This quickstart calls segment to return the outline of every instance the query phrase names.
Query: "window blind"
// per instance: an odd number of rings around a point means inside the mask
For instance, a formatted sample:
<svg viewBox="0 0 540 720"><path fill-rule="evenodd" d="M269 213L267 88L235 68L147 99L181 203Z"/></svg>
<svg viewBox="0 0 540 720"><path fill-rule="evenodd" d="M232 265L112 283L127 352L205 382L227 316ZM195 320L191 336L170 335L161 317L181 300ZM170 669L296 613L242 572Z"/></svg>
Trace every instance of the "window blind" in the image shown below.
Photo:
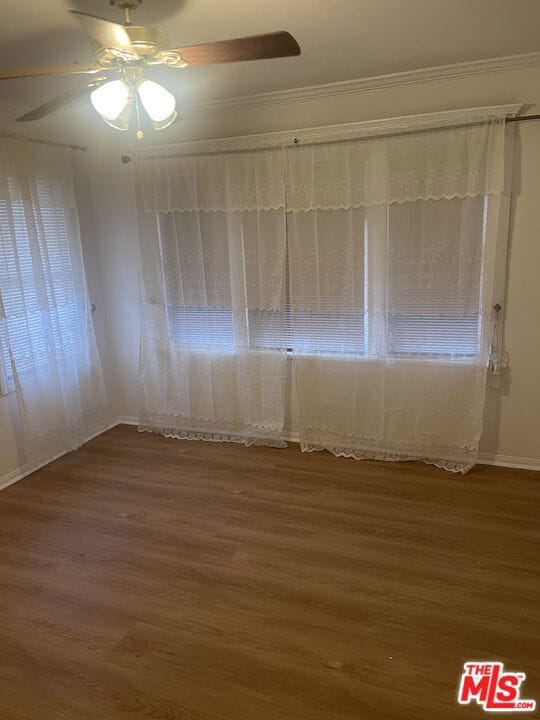
<svg viewBox="0 0 540 720"><path fill-rule="evenodd" d="M343 210L314 210L287 214L286 296L284 310L246 310L248 347L255 349L287 348L291 352L306 353L407 356L454 358L471 358L477 354L481 326L479 312L484 230L487 202L483 197L409 202L387 206L384 230L371 228L369 214L360 208ZM227 347L235 346L234 311L229 308L203 307L172 307L170 311L170 329L176 342ZM375 295L386 310L384 314L370 312L369 297ZM370 333L378 338L374 348L368 349ZM228 254L221 259L230 263Z"/></svg>
<svg viewBox="0 0 540 720"><path fill-rule="evenodd" d="M483 234L486 205L483 197L434 200L388 205L388 353L397 355L470 356L474 356L477 351L480 327L478 310L480 299Z"/></svg>
<svg viewBox="0 0 540 720"><path fill-rule="evenodd" d="M287 293L288 324L290 345L293 352L306 353L346 353L363 354L365 347L365 295L366 289L365 266L365 216L363 208L316 210L287 213L288 240Z"/></svg>
<svg viewBox="0 0 540 720"><path fill-rule="evenodd" d="M197 346L210 345L226 348L234 346L233 317L233 312L231 308L210 307L191 307L169 306L169 315L170 331L176 343L193 345Z"/></svg>
<svg viewBox="0 0 540 720"><path fill-rule="evenodd" d="M70 345L80 350L81 341L75 285L71 264L68 235L59 186L54 183L37 182L36 187L39 216L33 211L31 202L23 202L17 195L14 181L8 179L8 188L11 198L8 206L5 199L0 199L0 232L2 236L2 256L0 266L0 286L6 318L1 340L1 359L8 390L13 388L10 348L19 372L38 364L46 364L49 353L59 352L60 348ZM32 254L31 234L35 234L41 253L49 259L46 271ZM57 313L44 317L43 309L55 305Z"/></svg>

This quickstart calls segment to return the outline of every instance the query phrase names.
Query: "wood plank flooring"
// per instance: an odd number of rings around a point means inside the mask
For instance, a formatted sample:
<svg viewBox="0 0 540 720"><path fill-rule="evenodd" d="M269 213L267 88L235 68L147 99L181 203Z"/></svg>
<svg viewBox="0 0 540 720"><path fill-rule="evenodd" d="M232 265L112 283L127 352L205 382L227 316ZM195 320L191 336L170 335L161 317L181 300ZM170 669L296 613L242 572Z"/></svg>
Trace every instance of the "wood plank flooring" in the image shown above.
<svg viewBox="0 0 540 720"><path fill-rule="evenodd" d="M495 658L528 675L521 696L540 700L540 603L539 558L540 474L480 466L464 478L416 463L355 462L320 453L302 455L295 444L284 450L173 440L119 426L0 493L0 720L278 720L465 719L486 716L479 706L458 706L455 692L464 661Z"/></svg>

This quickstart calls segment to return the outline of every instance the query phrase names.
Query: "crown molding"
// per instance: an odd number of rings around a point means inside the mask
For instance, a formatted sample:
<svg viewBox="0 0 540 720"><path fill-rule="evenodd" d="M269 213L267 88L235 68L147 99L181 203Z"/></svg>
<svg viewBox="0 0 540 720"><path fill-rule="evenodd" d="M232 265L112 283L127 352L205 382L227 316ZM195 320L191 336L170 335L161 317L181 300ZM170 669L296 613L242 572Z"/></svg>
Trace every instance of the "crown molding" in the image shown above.
<svg viewBox="0 0 540 720"><path fill-rule="evenodd" d="M451 80L506 71L540 66L540 51L531 53L452 64L371 77L312 86L307 86L288 90L268 92L232 98L189 104L184 109L196 111L206 110L219 111L244 110L293 103L311 101L378 91L390 88L424 84L429 82Z"/></svg>

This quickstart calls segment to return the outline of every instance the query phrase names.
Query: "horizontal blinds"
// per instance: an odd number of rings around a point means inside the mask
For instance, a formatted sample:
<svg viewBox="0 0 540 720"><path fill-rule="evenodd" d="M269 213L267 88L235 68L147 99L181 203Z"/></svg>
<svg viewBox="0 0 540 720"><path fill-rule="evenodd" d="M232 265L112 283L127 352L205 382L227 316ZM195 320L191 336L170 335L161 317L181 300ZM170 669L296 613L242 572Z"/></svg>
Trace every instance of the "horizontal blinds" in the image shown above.
<svg viewBox="0 0 540 720"><path fill-rule="evenodd" d="M293 312L292 317L292 338L291 345L292 349L299 352L314 353L346 353L363 354L365 346L364 337L364 315L360 313L349 312L335 313L309 313Z"/></svg>
<svg viewBox="0 0 540 720"><path fill-rule="evenodd" d="M450 356L475 356L478 347L480 326L479 315L485 203L482 197L409 203L388 206L388 286L387 349L390 354Z"/></svg>
<svg viewBox="0 0 540 720"><path fill-rule="evenodd" d="M234 346L233 312L231 308L207 307L188 307L170 306L168 310L169 328L175 343L199 346L210 345L225 348Z"/></svg>
<svg viewBox="0 0 540 720"><path fill-rule="evenodd" d="M353 208L345 210L316 210L308 212L288 213L288 299L290 346L294 351L312 353L363 353L365 346L365 252L364 233L365 217L363 208Z"/></svg>
<svg viewBox="0 0 540 720"><path fill-rule="evenodd" d="M245 332L236 332L235 316L241 311L234 311L229 308L182 308L173 306L168 309L169 333L176 344L211 347L226 349L241 346L263 350L281 349L285 348L299 352L350 353L362 353L364 349L364 314L351 312L333 313L292 313L288 311L248 310L244 315Z"/></svg>
<svg viewBox="0 0 540 720"><path fill-rule="evenodd" d="M80 350L82 342L75 283L72 271L66 220L61 204L62 190L57 184L38 181L35 189L36 197L30 202L19 199L14 180L8 179L9 200L4 197L0 199L0 226L2 261L0 265L0 286L6 320L3 324L2 359L9 383L12 370L8 344L17 370L21 372L35 364L45 364L51 351L57 355L68 345ZM51 306L57 311L53 314L47 311Z"/></svg>
<svg viewBox="0 0 540 720"><path fill-rule="evenodd" d="M423 316L390 316L388 325L389 347L390 354L397 355L469 356L474 356L477 352L480 327L478 316L462 317L434 316L421 315Z"/></svg>
<svg viewBox="0 0 540 720"><path fill-rule="evenodd" d="M167 286L171 299L181 287L183 302L195 299L186 291L203 278L204 293L198 293L199 305L169 303L169 330L176 343L231 348L240 346L258 349L287 349L300 353L308 353L469 358L477 356L481 326L479 311L486 202L482 197L408 202L387 207L385 229L371 227L371 216L361 208L287 213L287 248L284 271L285 301L279 309L229 307L228 283L221 283L222 294L211 292L219 267L235 268L231 247L240 247L230 229L222 212L198 220L194 214L176 220L173 248L168 250ZM263 258L259 250L252 257L263 260L244 263L246 293L257 272L257 288L265 288L265 272L277 287L282 274L272 255ZM261 247L269 235L260 235L260 246L249 243L249 223L262 221L249 212L237 220L243 240L243 258L250 258L255 248ZM206 274L194 272L197 264L186 254L192 243L213 258L205 266ZM225 298L228 305L209 305ZM203 227L202 243L194 242ZM178 257L184 253L186 260L179 264ZM197 233L190 226L196 221Z"/></svg>
<svg viewBox="0 0 540 720"><path fill-rule="evenodd" d="M202 307L189 307L169 306L168 312L169 331L176 344L211 347L226 349L241 346L257 349L282 349L291 344L291 338L286 311L266 310L234 310L230 308Z"/></svg>

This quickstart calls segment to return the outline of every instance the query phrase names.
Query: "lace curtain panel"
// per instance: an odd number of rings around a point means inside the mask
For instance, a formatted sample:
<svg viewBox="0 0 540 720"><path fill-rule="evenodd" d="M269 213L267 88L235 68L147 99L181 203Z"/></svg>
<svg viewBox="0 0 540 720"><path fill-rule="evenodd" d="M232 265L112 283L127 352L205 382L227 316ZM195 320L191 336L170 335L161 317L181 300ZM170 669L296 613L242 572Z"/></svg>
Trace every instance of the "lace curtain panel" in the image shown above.
<svg viewBox="0 0 540 720"><path fill-rule="evenodd" d="M153 170L149 175L138 168L139 190L151 187L159 209L166 207L166 212L141 212L141 345L140 428L175 437L284 446L283 439L286 364L285 319L285 220L282 152L278 150L219 157L214 165L211 158L191 158L187 164L166 163L161 179ZM273 327L273 332L256 342L253 331L255 325ZM175 198L179 206L170 205Z"/></svg>
<svg viewBox="0 0 540 720"><path fill-rule="evenodd" d="M108 423L107 404L88 300L74 193L69 150L12 139L0 139L0 337L1 347L0 360L6 390L15 392L23 434L25 454L28 466L33 468L79 446Z"/></svg>
<svg viewBox="0 0 540 720"><path fill-rule="evenodd" d="M293 352L292 359L300 417L300 439L304 450L327 449L336 454L359 458L427 460L451 470L467 470L473 465L479 441L491 326L489 308L482 312L481 286L484 198L474 198L418 202L357 210L321 210L289 214L289 281ZM490 270L486 265L482 273L487 283ZM330 327L327 340L324 336L324 327ZM334 340L339 324L343 327Z"/></svg>
<svg viewBox="0 0 540 720"><path fill-rule="evenodd" d="M472 114L456 127L417 127L382 135L376 131L343 140L253 151L139 160L137 170L141 228L143 329L140 403L145 427L181 437L253 438L250 428L267 428L257 436L278 445L283 424L285 393L292 393L299 412L295 422L303 450L327 449L337 455L395 460L416 459L464 473L477 462L491 334L497 229L486 230L489 203L504 191L505 113L488 115ZM285 386L287 355L291 360L294 381L290 389Z"/></svg>

